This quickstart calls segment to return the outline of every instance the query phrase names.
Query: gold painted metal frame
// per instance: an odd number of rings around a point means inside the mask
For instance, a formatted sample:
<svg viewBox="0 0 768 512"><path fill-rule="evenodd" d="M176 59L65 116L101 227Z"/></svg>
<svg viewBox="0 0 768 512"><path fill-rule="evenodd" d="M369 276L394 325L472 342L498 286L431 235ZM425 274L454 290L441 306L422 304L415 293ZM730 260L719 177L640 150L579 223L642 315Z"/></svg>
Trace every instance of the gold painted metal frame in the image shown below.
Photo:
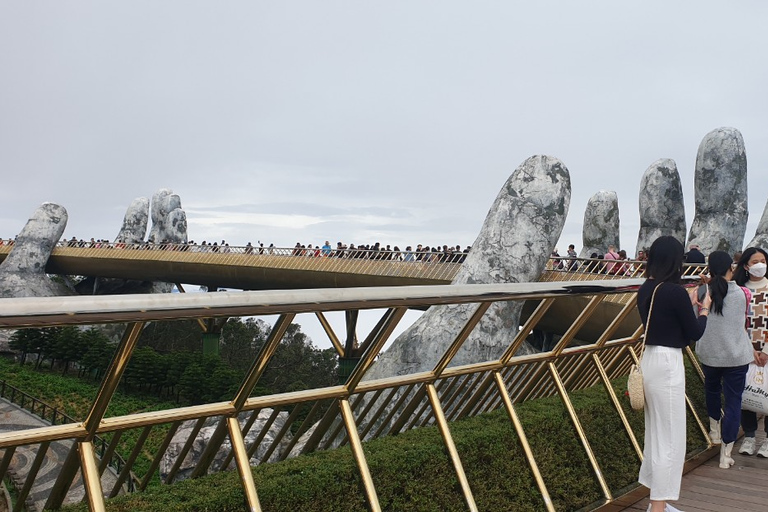
<svg viewBox="0 0 768 512"><path fill-rule="evenodd" d="M8 471L11 457L17 446L38 445L40 464L50 443L66 440L75 441L46 502L46 509L62 506L78 469L83 472L87 502L92 510L103 510L105 497L119 493L126 478L136 479L137 489L147 488L174 433L184 421L194 421L191 434L165 480L173 482L190 447L206 418L219 417L218 425L192 475L201 476L211 469L214 456L228 438L232 448L220 470L234 460L250 510L262 510L250 468L253 455L261 448L261 462L289 457L297 444L292 438L287 449L278 448L296 419L301 406L310 406L311 413L298 430L304 432L319 412L321 402L330 404L300 453L349 443L361 476L365 497L371 510L382 509L364 451L364 440L424 425L437 425L459 482L468 510L477 510L472 491L451 434L450 421L504 407L514 427L546 510L555 509L514 404L555 394L563 401L608 505L615 501L569 397L571 391L602 383L640 460L643 454L611 381L626 375L636 356L633 346L643 333L633 316L635 293L642 281L638 279L590 281L587 287L567 282L485 285L428 286L227 293L37 299L0 299L0 328L130 322L87 418L79 423L0 433L0 474ZM269 338L231 401L104 418L105 410L129 361L143 325L147 321L171 319L202 319L279 313ZM337 351L343 348L324 316L325 312L385 308L381 319L366 340L361 360L343 385L257 397L250 396L296 313L316 313ZM449 304L477 304L432 370L367 381L365 376L407 310ZM451 366L451 361L496 301L540 301L497 359ZM568 301L575 297L589 297L587 305L550 352L517 355L526 338L557 301ZM129 429L142 429L141 437L112 489L102 489L100 476L106 468L97 459L92 442L95 436L112 432L116 438ZM135 458L151 430L158 425L170 425L161 448L144 475L132 474ZM591 343L579 339L579 332L605 303L620 298L623 305L618 314ZM273 411L250 446L245 439L260 411ZM294 410L271 443L265 435L282 410ZM632 336L614 338L619 325L632 323ZM690 408L708 443L707 431L689 400ZM28 475L23 490L33 486L35 471ZM249 415L244 428L237 420L240 414ZM108 451L114 451L115 438Z"/></svg>

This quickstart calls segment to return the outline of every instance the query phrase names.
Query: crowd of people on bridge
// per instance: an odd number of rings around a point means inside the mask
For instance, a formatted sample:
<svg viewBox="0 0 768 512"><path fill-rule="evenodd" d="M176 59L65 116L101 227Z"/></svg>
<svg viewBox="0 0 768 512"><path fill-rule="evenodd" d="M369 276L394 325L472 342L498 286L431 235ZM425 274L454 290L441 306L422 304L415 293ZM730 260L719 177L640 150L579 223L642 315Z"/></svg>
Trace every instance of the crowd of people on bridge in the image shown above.
<svg viewBox="0 0 768 512"><path fill-rule="evenodd" d="M463 250L460 245L452 246L431 247L427 245L417 244L415 249L409 245L403 251L397 246L383 245L378 242L370 245L364 244L357 245L338 242L333 248L328 240L322 245L302 244L298 241L292 249L278 248L273 244L266 245L259 241L256 246L249 242L243 247L232 247L223 239L220 243L204 241L198 244L193 240L183 243L175 243L165 240L159 243L144 241L132 244L128 244L119 239L114 242L104 239L94 239L86 240L74 237L59 241L59 246L77 248L106 248L152 250L167 250L193 252L227 253L234 252L248 254L312 257L347 258L389 261L451 263L463 263L472 247L466 246Z"/></svg>

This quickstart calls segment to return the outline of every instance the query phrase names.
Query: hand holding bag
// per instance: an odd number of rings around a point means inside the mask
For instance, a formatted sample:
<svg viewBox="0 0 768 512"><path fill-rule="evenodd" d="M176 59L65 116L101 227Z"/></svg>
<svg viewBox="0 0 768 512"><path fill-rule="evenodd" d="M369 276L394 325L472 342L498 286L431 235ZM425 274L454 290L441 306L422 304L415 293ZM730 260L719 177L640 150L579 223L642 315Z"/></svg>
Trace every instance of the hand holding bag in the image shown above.
<svg viewBox="0 0 768 512"><path fill-rule="evenodd" d="M629 373L627 385L628 393L632 409L637 410L643 410L645 401L644 399L643 376L640 364L642 361L645 345L645 336L644 334L638 363L632 366ZM646 336L649 329L654 300L656 292L662 284L661 282L654 290L652 297L646 324Z"/></svg>

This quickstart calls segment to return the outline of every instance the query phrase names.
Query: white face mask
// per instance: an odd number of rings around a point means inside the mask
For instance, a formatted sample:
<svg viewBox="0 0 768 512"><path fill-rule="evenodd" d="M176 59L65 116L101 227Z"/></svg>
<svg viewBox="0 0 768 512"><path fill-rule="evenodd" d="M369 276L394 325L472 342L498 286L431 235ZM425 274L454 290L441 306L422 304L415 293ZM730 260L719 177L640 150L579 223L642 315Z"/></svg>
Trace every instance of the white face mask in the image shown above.
<svg viewBox="0 0 768 512"><path fill-rule="evenodd" d="M765 263L756 263L748 268L748 272L753 276L760 278L764 277L766 273L766 270L768 267Z"/></svg>

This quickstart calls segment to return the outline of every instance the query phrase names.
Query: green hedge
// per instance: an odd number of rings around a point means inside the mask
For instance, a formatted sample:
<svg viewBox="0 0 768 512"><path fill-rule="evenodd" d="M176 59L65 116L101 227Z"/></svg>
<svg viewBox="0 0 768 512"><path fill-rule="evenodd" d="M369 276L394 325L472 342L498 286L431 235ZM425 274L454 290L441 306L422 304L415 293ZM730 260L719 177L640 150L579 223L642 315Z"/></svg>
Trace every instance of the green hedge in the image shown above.
<svg viewBox="0 0 768 512"><path fill-rule="evenodd" d="M427 427L365 443L364 448L382 509L394 511L463 511L467 509L459 484L437 428ZM505 409L455 422L450 427L479 510L539 511L543 509L542 499ZM266 511L348 512L368 510L361 479L349 448L345 447L252 468L262 508ZM516 407L557 510L587 509L603 501L602 492L562 401L557 396L521 403ZM639 464L638 458L604 388L599 386L572 393L573 403L612 494L616 497L635 485ZM108 511L239 511L244 509L244 496L236 472L225 472L112 499L107 504ZM630 410L624 393L627 379L616 379L614 386L641 445L643 441L643 414ZM693 453L706 448L706 442L696 423L688 417L688 450ZM700 393L701 383L689 370L688 381L689 391ZM81 504L67 510L86 510Z"/></svg>

